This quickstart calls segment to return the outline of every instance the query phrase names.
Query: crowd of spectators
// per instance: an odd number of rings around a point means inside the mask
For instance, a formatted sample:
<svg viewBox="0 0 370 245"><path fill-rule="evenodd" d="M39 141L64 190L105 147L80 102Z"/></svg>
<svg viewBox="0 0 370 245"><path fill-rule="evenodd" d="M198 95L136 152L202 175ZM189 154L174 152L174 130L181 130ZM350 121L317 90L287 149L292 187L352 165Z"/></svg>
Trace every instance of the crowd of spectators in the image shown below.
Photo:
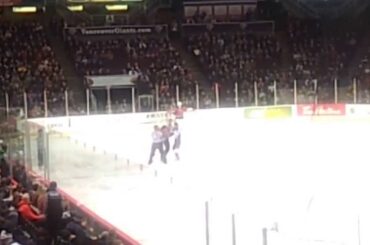
<svg viewBox="0 0 370 245"><path fill-rule="evenodd" d="M367 49L362 56L360 62L356 68L354 69L356 74L355 78L358 82L359 102L362 103L370 103L370 47L367 47Z"/></svg>
<svg viewBox="0 0 370 245"><path fill-rule="evenodd" d="M105 231L98 231L93 229L82 214L68 205L59 193L55 182L46 185L28 174L25 167L20 161L13 162L7 161L7 148L3 141L0 147L0 174L1 178L0 185L0 244L43 245L84 245L88 244L109 245L122 244L111 234Z"/></svg>
<svg viewBox="0 0 370 245"><path fill-rule="evenodd" d="M3 96L5 92L8 92L10 103L13 107L19 107L23 106L23 92L27 92L28 98L29 114L36 116L42 114L40 108L42 108L43 92L45 90L50 94L49 98L53 98L50 102L60 103L61 98L60 94L66 89L67 83L60 65L57 61L54 53L50 45L43 26L38 21L26 21L18 23L13 23L2 21L0 24L0 86Z"/></svg>
<svg viewBox="0 0 370 245"><path fill-rule="evenodd" d="M334 100L333 94L334 79L341 77L348 77L347 73L353 53L358 42L358 34L346 31L337 33L333 31L324 31L320 22L311 20L310 21L292 20L289 24L287 32L289 48L289 52L291 55L291 70L295 78L299 81L302 88L300 93L307 95L313 90L305 85L307 80L311 81L309 84L313 88L315 81L319 81L318 84L321 100L325 102Z"/></svg>
<svg viewBox="0 0 370 245"><path fill-rule="evenodd" d="M349 101L354 92L349 71L350 62L359 39L359 33L347 31L338 32L325 30L319 21L306 21L290 19L286 29L279 33L254 33L250 31L214 31L210 30L200 33L188 34L184 36L185 47L201 65L201 69L211 87L200 87L201 107L215 107L215 83L219 87L221 106L234 106L234 85L238 83L239 93L239 106L252 105L257 100L259 105L274 104L275 84L277 89L276 103L293 103L293 80L297 81L298 99L300 103L312 102L317 93L321 102L330 102L334 100L334 79L338 79L338 86L343 86L340 96ZM149 94L155 97L157 86L160 100L159 105L161 110L176 102L176 86L180 87L180 97L184 104L194 107L196 80L178 49L167 36L157 35L137 35L136 36L91 38L68 33L66 37L67 48L72 57L78 76L124 74L138 75L136 82L139 94ZM4 91L9 95L12 107L24 107L23 91L27 92L28 112L29 117L44 115L44 90L48 100L48 116L65 115L64 92L67 88L67 81L50 45L45 31L42 25L35 20L21 23L0 23L0 36L2 43L0 50L0 84L3 93L0 97L4 98ZM119 95L112 98L112 108L118 112L127 112L131 106L129 101ZM365 56L357 71L357 79L363 81L368 79L367 59ZM201 12L196 12L191 21L195 23L205 23L209 16ZM366 101L370 92L365 82L361 82L361 98ZM258 8L249 14L248 20L254 16L263 16L267 14ZM85 113L84 106L76 106L70 97L70 108L74 105L77 113ZM107 99L95 98L98 103ZM4 106L4 100L0 98L0 104ZM107 105L103 105L103 110L107 110Z"/></svg>
<svg viewBox="0 0 370 245"><path fill-rule="evenodd" d="M256 96L259 105L275 103L274 96L274 91L276 83L276 103L293 103L294 97L293 93L295 80L297 91L297 102L302 103L313 103L316 99L320 102L325 103L334 102L334 81L336 79L340 98L343 102L353 101L353 91L352 74L349 74L351 64L360 36L358 32L346 30L341 31L333 30L324 30L320 21L308 20L300 20L292 18L288 22L288 27L278 34L274 33L265 34L242 31L209 31L201 33L194 33L185 37L186 46L188 50L200 63L211 84L218 84L222 100L226 105L235 103L227 97L234 96L233 86L238 82L239 90L239 105L246 105L255 104ZM360 66L361 70L366 71L366 57ZM361 80L363 81L366 76L362 73ZM360 94L368 93L365 88Z"/></svg>
<svg viewBox="0 0 370 245"><path fill-rule="evenodd" d="M213 83L217 83L220 89L226 93L226 98L228 94L233 94L234 83L238 82L243 99L241 104L250 104L254 102L254 82L256 82L260 92L258 95L261 104L268 103L271 96L271 83L275 80L274 71L278 69L282 58L282 50L279 41L272 35L255 35L241 32L235 33L222 33L208 32L201 34L196 34L188 37L186 41L188 50L200 61L205 72L208 76L208 80Z"/></svg>
<svg viewBox="0 0 370 245"><path fill-rule="evenodd" d="M155 87L158 86L160 101L160 105L164 106L175 102L175 88L177 84L183 87L194 86L194 82L191 74L186 68L186 64L178 52L167 37L157 36L137 36L125 39L95 40L87 40L71 35L66 39L74 60L76 69L81 76L98 75L126 74L139 76L137 82L140 94L144 93L155 94ZM119 103L122 101L113 101L113 104Z"/></svg>

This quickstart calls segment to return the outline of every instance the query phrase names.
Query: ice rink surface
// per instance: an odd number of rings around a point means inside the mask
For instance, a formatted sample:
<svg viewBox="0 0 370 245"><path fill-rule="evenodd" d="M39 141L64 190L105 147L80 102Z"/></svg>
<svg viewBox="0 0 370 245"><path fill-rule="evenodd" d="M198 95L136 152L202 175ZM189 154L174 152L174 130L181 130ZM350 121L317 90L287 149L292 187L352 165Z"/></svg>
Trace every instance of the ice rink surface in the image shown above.
<svg viewBox="0 0 370 245"><path fill-rule="evenodd" d="M96 129L86 127L69 138L58 135L50 135L51 179L56 180L61 188L97 214L145 245L206 245L205 214L205 202L209 201L209 219L210 245L232 245L231 215L235 213L236 231L236 244L262 245L262 228L269 228L268 239L269 245L333 244L350 245L365 244L370 242L369 230L370 226L370 177L368 141L370 137L369 120L328 119L296 121L290 120L269 121L251 120L211 122L204 120L179 122L182 132L181 161L176 162L171 151L168 165L163 165L157 160L153 166L147 166L150 144L151 124L140 124L128 128L120 126ZM279 232L271 230L274 226Z"/></svg>

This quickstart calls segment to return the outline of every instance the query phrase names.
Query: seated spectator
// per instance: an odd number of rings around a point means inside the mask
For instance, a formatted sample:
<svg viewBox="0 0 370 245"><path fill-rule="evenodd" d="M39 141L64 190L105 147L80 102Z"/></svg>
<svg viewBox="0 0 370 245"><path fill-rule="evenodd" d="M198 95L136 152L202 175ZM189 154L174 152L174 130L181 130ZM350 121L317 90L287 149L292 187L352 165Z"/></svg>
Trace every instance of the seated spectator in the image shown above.
<svg viewBox="0 0 370 245"><path fill-rule="evenodd" d="M73 244L72 241L73 240L75 239L75 236L71 234L71 232L69 230L65 229L61 231L58 237L57 241L55 245L71 245Z"/></svg>
<svg viewBox="0 0 370 245"><path fill-rule="evenodd" d="M20 244L15 242L13 239L13 237L11 233L7 233L6 231L2 231L0 234L0 244L9 245L18 245L16 244L20 245Z"/></svg>
<svg viewBox="0 0 370 245"><path fill-rule="evenodd" d="M20 164L16 164L13 168L14 174L14 180L18 183L19 183L21 187L25 188L29 186L29 180L28 180L26 171L25 166Z"/></svg>
<svg viewBox="0 0 370 245"><path fill-rule="evenodd" d="M45 215L41 214L38 214L31 205L30 202L30 197L28 193L22 195L22 199L20 203L18 205L18 211L23 219L30 222L35 222L37 223L45 220Z"/></svg>
<svg viewBox="0 0 370 245"><path fill-rule="evenodd" d="M90 239L88 235L84 226L84 223L81 216L78 214L72 214L72 220L67 224L66 228L71 234L75 236L71 243L74 245L84 245L89 243Z"/></svg>
<svg viewBox="0 0 370 245"><path fill-rule="evenodd" d="M47 202L46 200L47 192L46 194L46 189L41 185L35 185L37 186L33 186L37 189L30 193L33 195L31 195L32 205L38 208L38 211L39 209L41 213L45 213L46 207L45 207Z"/></svg>
<svg viewBox="0 0 370 245"><path fill-rule="evenodd" d="M5 204L1 207L0 208L0 229L8 232L11 233L15 230L18 224L18 220L19 218L17 210L12 206L8 207L9 206Z"/></svg>

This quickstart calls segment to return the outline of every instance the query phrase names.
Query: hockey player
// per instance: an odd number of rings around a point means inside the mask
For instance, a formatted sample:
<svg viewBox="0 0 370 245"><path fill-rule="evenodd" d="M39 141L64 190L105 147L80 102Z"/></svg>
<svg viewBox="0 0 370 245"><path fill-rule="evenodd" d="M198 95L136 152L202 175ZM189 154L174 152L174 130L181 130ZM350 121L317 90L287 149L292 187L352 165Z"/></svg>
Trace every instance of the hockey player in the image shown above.
<svg viewBox="0 0 370 245"><path fill-rule="evenodd" d="M167 163L165 155L163 149L163 137L162 133L160 129L157 125L154 126L154 130L152 133L152 142L150 156L148 165L152 164L154 155L157 150L160 152L161 160L163 163Z"/></svg>
<svg viewBox="0 0 370 245"><path fill-rule="evenodd" d="M164 152L164 156L167 157L167 155L170 149L170 144L169 139L171 135L170 126L163 125L161 129L163 141Z"/></svg>
<svg viewBox="0 0 370 245"><path fill-rule="evenodd" d="M181 145L181 134L178 123L176 122L175 121L174 126L172 132L173 132L174 140L173 150L175 154L176 160L180 160L179 150Z"/></svg>
<svg viewBox="0 0 370 245"><path fill-rule="evenodd" d="M182 106L182 102L179 101L177 104L177 106L174 112L176 120L177 119L183 119L184 113L187 110Z"/></svg>

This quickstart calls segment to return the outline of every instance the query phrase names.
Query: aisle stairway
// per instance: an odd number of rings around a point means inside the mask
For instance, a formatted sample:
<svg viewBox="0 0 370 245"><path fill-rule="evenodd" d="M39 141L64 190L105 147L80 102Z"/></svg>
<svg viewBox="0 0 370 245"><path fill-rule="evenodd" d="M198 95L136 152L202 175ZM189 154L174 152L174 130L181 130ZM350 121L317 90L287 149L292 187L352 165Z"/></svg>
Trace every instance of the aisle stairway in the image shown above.
<svg viewBox="0 0 370 245"><path fill-rule="evenodd" d="M70 91L74 94L73 98L75 102L80 103L84 103L84 94L83 77L79 76L76 71L74 65L73 60L68 51L64 41L61 33L57 32L53 26L44 24L45 30L48 38L50 42L51 47L55 53L57 60L61 66L64 72L65 78L66 76L68 86ZM50 23L49 21L45 23Z"/></svg>
<svg viewBox="0 0 370 245"><path fill-rule="evenodd" d="M198 83L201 87L205 88L209 88L212 86L211 85L206 76L203 72L200 64L191 53L188 52L183 41L180 37L176 37L171 39L172 42L174 46L179 52L181 56L184 60L186 62L186 66L193 75L193 77Z"/></svg>
<svg viewBox="0 0 370 245"><path fill-rule="evenodd" d="M359 65L364 57L369 47L370 39L370 34L367 34L359 41L352 59L350 63L350 67L348 67L348 72L352 78L356 73Z"/></svg>
<svg viewBox="0 0 370 245"><path fill-rule="evenodd" d="M293 65L293 59L290 46L289 45L288 38L286 33L282 31L279 31L275 33L277 39L281 46L282 52L282 63L281 63L279 68L282 70L288 71L291 66L292 63Z"/></svg>

